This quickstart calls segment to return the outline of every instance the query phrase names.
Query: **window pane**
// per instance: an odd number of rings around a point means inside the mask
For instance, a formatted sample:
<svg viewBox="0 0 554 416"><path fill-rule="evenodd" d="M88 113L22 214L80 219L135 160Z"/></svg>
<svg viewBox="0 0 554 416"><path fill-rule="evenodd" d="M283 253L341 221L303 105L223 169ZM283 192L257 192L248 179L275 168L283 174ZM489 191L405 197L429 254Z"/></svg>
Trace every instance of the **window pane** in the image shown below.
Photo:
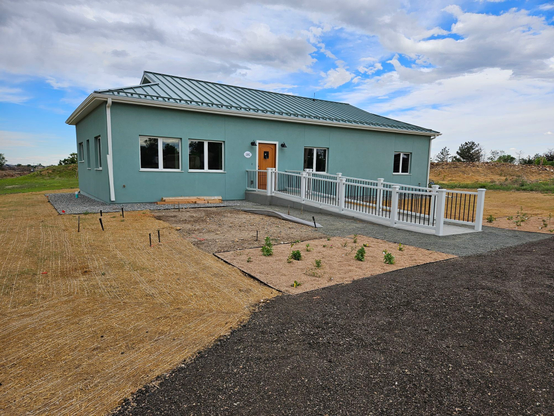
<svg viewBox="0 0 554 416"><path fill-rule="evenodd" d="M142 138L141 136L140 141L141 163L141 169L159 169L158 144L158 138Z"/></svg>
<svg viewBox="0 0 554 416"><path fill-rule="evenodd" d="M223 170L223 143L208 142L208 170Z"/></svg>
<svg viewBox="0 0 554 416"><path fill-rule="evenodd" d="M303 169L313 169L314 155L314 149L310 148L305 148L304 153L304 165Z"/></svg>
<svg viewBox="0 0 554 416"><path fill-rule="evenodd" d="M403 152L402 157L402 168L401 173L409 173L409 164L410 154L404 154Z"/></svg>
<svg viewBox="0 0 554 416"><path fill-rule="evenodd" d="M84 161L84 146L82 142L80 142L78 147L78 151L79 155L78 157L79 161Z"/></svg>
<svg viewBox="0 0 554 416"><path fill-rule="evenodd" d="M204 170L204 142L198 141L189 141L189 169L195 169Z"/></svg>
<svg viewBox="0 0 554 416"><path fill-rule="evenodd" d="M326 172L326 159L327 149L316 149L316 172Z"/></svg>
<svg viewBox="0 0 554 416"><path fill-rule="evenodd" d="M95 157L96 168L102 168L101 157L102 153L101 150L101 141L100 137L96 137L95 140L95 153L96 159Z"/></svg>
<svg viewBox="0 0 554 416"><path fill-rule="evenodd" d="M162 143L163 161L163 169L180 169L180 139L162 139Z"/></svg>
<svg viewBox="0 0 554 416"><path fill-rule="evenodd" d="M86 140L86 154L87 164L87 168L90 168L90 140Z"/></svg>
<svg viewBox="0 0 554 416"><path fill-rule="evenodd" d="M394 154L393 173L400 173L400 167L401 155L400 153L396 153Z"/></svg>

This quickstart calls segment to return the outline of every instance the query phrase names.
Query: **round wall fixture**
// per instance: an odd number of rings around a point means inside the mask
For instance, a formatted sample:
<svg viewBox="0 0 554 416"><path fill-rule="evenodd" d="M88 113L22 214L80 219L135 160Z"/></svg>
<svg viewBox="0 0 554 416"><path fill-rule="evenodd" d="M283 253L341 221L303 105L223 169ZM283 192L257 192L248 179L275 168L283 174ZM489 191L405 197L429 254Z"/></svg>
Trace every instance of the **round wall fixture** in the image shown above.
<svg viewBox="0 0 554 416"><path fill-rule="evenodd" d="M246 158L250 158L252 155L252 153L248 151L244 152L244 157Z"/></svg>

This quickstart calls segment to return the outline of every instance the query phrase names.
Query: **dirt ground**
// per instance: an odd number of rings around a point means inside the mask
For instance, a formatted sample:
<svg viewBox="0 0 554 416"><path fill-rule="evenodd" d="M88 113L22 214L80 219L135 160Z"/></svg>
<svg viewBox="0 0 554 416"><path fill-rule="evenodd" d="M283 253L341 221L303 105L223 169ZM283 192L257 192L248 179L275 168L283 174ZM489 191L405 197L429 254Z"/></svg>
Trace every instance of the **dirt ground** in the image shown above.
<svg viewBox="0 0 554 416"><path fill-rule="evenodd" d="M116 414L121 415L411 415L495 415L510 416L554 414L553 356L554 334L554 238L506 249L398 270L371 278L293 296L281 296L269 302L242 327L163 379L138 391Z"/></svg>
<svg viewBox="0 0 554 416"><path fill-rule="evenodd" d="M499 183L507 181L521 180L525 180L530 182L550 180L554 178L554 167L550 166L524 165L518 165L503 163L478 163L456 162L448 163L431 163L430 176L430 181L447 183L452 182L464 183L479 182L495 182Z"/></svg>
<svg viewBox="0 0 554 416"><path fill-rule="evenodd" d="M220 253L216 255L274 288L289 294L296 294L337 284L349 283L354 280L416 265L448 259L456 256L431 251L411 246L402 246L401 252L398 244L359 235L344 238L336 237L305 241L299 243L274 245L272 256L264 256L259 248ZM384 264L384 253L385 249L394 256L394 264ZM299 250L302 256L300 262L288 258L293 250ZM365 251L365 260L361 261L355 259L356 252L362 247ZM320 266L316 265L316 260L320 260ZM294 282L301 284L295 287Z"/></svg>
<svg viewBox="0 0 554 416"><path fill-rule="evenodd" d="M277 296L276 292L245 276L239 271L189 244L169 225L156 219L148 212L127 212L124 219L118 214L107 214L102 217L105 231L101 230L98 215L80 215L80 233L77 216L57 214L41 192L0 196L0 346L0 414L7 415L97 415L109 413L124 398L158 376L174 368L246 320L255 306L262 300ZM153 235L153 247L149 245L148 233ZM161 245L157 240L158 229L161 235Z"/></svg>
<svg viewBox="0 0 554 416"><path fill-rule="evenodd" d="M266 236L270 236L275 243L288 243L298 240L302 241L311 239L320 238L322 234L311 227L263 215L248 213L232 208L195 208L179 211L160 211L154 213L155 218L168 222L186 239L199 248L209 253L228 251L262 246ZM258 232L258 240L256 240L256 232Z"/></svg>

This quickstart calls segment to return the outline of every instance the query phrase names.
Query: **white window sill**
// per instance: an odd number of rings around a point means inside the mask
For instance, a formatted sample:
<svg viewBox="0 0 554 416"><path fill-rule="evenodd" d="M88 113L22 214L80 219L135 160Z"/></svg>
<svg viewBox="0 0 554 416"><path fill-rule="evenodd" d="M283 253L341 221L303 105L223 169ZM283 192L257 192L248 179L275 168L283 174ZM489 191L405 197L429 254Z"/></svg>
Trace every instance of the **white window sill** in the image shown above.
<svg viewBox="0 0 554 416"><path fill-rule="evenodd" d="M102 168L95 168L95 171L102 171Z"/></svg>
<svg viewBox="0 0 554 416"><path fill-rule="evenodd" d="M176 173L180 173L184 172L182 170L174 169L139 169L140 172L163 172L167 173L169 172Z"/></svg>
<svg viewBox="0 0 554 416"><path fill-rule="evenodd" d="M84 163L84 160L79 160L78 163Z"/></svg>
<svg viewBox="0 0 554 416"><path fill-rule="evenodd" d="M87 170L91 170L90 166L88 169L87 167Z"/></svg>
<svg viewBox="0 0 554 416"><path fill-rule="evenodd" d="M226 171L222 170L190 170L187 172L194 173L226 173Z"/></svg>
<svg viewBox="0 0 554 416"><path fill-rule="evenodd" d="M409 176L412 174L410 173L393 173L393 175L396 175Z"/></svg>

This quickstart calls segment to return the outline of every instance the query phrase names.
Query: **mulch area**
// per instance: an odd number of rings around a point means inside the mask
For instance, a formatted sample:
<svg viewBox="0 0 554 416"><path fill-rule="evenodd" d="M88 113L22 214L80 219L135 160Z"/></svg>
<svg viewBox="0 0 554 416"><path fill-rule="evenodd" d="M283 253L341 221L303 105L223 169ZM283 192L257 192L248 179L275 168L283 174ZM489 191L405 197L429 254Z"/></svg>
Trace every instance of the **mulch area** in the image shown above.
<svg viewBox="0 0 554 416"><path fill-rule="evenodd" d="M195 358L140 390L114 414L121 415L169 414L174 415L218 414L263 415L281 414L322 415L413 415L430 414L497 415L554 414L554 238L491 252L417 266L295 296L281 296L264 305L248 323Z"/></svg>

